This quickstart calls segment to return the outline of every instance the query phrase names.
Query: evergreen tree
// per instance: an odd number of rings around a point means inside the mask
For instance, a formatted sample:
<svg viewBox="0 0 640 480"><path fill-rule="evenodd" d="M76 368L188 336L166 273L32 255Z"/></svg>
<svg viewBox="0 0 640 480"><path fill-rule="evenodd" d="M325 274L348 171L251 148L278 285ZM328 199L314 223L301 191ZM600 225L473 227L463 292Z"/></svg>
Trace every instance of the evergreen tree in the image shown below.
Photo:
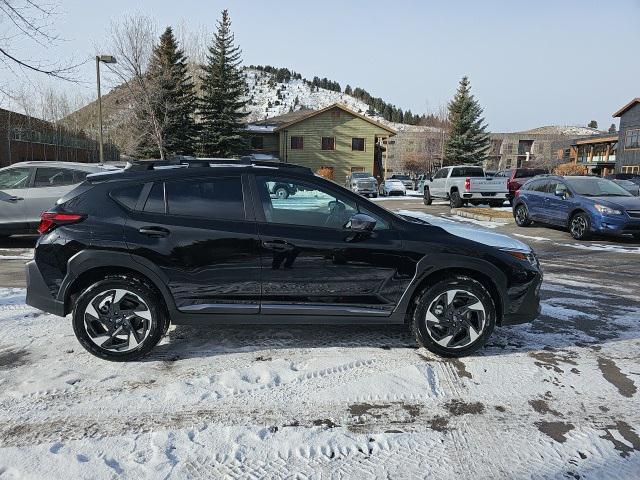
<svg viewBox="0 0 640 480"><path fill-rule="evenodd" d="M587 126L590 128L598 129L598 124L596 120L591 120Z"/></svg>
<svg viewBox="0 0 640 480"><path fill-rule="evenodd" d="M348 84L347 84L344 91L345 94L352 95L352 87Z"/></svg>
<svg viewBox="0 0 640 480"><path fill-rule="evenodd" d="M153 109L154 115L158 122L157 128L159 129L163 151L159 151L158 139L148 135L141 135L141 142L138 149L140 155L147 157L163 158L167 155L194 155L197 133L194 119L195 101L194 85L187 69L187 60L182 50L179 48L170 26L165 31L161 36L158 44L154 49L148 72L153 93L148 108Z"/></svg>
<svg viewBox="0 0 640 480"><path fill-rule="evenodd" d="M478 102L470 92L470 82L466 76L461 79L455 96L448 106L449 111L450 135L444 147L445 159L448 163L476 164L485 160L489 145L489 139L482 115L483 111Z"/></svg>
<svg viewBox="0 0 640 480"><path fill-rule="evenodd" d="M243 135L246 100L243 99L246 92L246 83L240 64L241 51L234 43L234 35L230 30L231 22L226 8L222 13L222 18L218 23L218 29L214 36L213 45L208 48L207 63L202 68L202 94L199 107L199 112L201 119L200 153L205 156L218 156L222 157L237 156L247 148L247 143Z"/></svg>
<svg viewBox="0 0 640 480"><path fill-rule="evenodd" d="M612 123L610 127L609 128L608 132L611 133L616 133L616 127L615 123Z"/></svg>

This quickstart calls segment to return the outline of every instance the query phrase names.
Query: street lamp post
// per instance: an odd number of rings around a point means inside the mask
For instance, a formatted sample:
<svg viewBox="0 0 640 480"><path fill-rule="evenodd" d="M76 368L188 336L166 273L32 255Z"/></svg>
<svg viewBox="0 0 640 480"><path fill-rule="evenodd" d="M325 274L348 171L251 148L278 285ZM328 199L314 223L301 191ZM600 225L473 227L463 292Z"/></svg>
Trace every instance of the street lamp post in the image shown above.
<svg viewBox="0 0 640 480"><path fill-rule="evenodd" d="M96 58L97 91L98 100L99 120L99 159L100 163L104 163L103 140L103 129L102 106L101 97L100 74L100 63L113 64L117 62L114 56L106 55L97 55Z"/></svg>

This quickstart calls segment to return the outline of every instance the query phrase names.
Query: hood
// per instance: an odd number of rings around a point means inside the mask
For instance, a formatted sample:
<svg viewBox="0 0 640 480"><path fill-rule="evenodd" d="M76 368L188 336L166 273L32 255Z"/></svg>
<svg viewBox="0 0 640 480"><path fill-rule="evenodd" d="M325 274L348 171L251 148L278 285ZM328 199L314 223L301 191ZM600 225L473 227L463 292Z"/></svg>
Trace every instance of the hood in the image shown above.
<svg viewBox="0 0 640 480"><path fill-rule="evenodd" d="M414 211L408 211L400 210L399 214L420 219L425 221L432 225L439 227L451 234L469 240L489 246L503 249L518 250L524 252L530 252L531 248L526 244L507 235L493 232L489 230L474 226L464 225L459 222L442 218L432 215Z"/></svg>
<svg viewBox="0 0 640 480"><path fill-rule="evenodd" d="M614 197L606 196L601 197L583 197L595 203L601 204L607 206L611 208L620 209L620 208L632 210L640 210L640 197L630 196L629 197L623 196Z"/></svg>

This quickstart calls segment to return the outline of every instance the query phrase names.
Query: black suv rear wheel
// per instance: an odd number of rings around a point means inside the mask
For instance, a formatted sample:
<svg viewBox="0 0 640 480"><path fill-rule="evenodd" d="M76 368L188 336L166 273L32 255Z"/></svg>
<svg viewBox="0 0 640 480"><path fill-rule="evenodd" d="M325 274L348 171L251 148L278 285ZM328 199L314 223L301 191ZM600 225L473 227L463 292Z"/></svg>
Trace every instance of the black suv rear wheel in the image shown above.
<svg viewBox="0 0 640 480"><path fill-rule="evenodd" d="M413 330L419 344L437 355L448 357L459 357L467 355L482 347L492 332L496 321L496 312L493 300L485 287L475 279L465 276L454 276L443 280L428 288L419 295L413 317Z"/></svg>
<svg viewBox="0 0 640 480"><path fill-rule="evenodd" d="M84 290L80 295L73 311L73 328L77 339L88 352L98 357L112 361L126 361L138 359L145 355L155 347L165 332L169 322L161 299L152 287L145 281L133 276L121 275L108 277L95 283Z"/></svg>

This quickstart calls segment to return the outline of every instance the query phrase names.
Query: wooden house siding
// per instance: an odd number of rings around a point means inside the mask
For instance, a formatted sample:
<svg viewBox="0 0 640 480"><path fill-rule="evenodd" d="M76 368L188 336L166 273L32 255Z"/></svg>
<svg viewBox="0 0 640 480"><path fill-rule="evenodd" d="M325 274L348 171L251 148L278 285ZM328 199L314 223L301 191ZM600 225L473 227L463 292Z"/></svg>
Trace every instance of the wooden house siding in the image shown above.
<svg viewBox="0 0 640 480"><path fill-rule="evenodd" d="M633 167L640 166L640 149L635 148L633 149L625 148L625 142L627 131L640 128L640 103L636 103L624 111L620 116L619 140L616 154L617 166L618 171L622 171L622 167Z"/></svg>
<svg viewBox="0 0 640 480"><path fill-rule="evenodd" d="M376 136L391 136L390 132L337 107L326 111L279 130L280 134L280 143L279 156L281 160L310 167L314 172L323 167L333 167L335 183L343 184L352 167L360 167L366 171L372 172L374 165L374 148ZM321 137L335 137L335 150L321 150ZM304 146L302 150L291 150L291 136L303 136ZM352 139L354 138L365 138L365 151L352 151Z"/></svg>

